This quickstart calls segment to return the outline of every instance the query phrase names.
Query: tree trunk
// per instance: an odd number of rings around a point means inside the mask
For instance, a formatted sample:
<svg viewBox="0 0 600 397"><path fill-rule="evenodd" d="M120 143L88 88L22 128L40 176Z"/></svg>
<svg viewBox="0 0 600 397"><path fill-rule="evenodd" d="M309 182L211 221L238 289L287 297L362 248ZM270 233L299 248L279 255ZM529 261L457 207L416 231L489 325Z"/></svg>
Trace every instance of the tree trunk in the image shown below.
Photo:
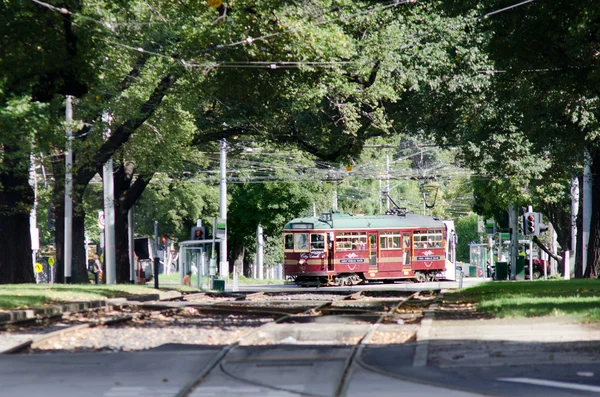
<svg viewBox="0 0 600 397"><path fill-rule="evenodd" d="M580 189L579 200L579 208L576 219L576 227L577 231L575 244L576 248L575 259L575 278L584 278L588 277L584 271L583 260L583 241L582 236L583 228L583 193L582 195L583 187L583 176L578 176Z"/></svg>
<svg viewBox="0 0 600 397"><path fill-rule="evenodd" d="M36 282L33 271L30 227L30 211L34 202L34 194L29 182L29 153L19 153L22 149L5 145L3 149L3 158L0 175L0 247L0 284L9 284L31 283Z"/></svg>
<svg viewBox="0 0 600 397"><path fill-rule="evenodd" d="M245 253L245 248L243 244L235 244L231 246L230 256L231 255L231 259L230 263L231 265L229 270L231 274L235 269L243 270L243 266Z"/></svg>
<svg viewBox="0 0 600 397"><path fill-rule="evenodd" d="M135 168L134 163L125 163L121 162L114 174L115 219L116 270L116 275L117 283L128 283L130 280L130 267L129 246L128 235L129 237L128 214L135 202L139 199L152 177L144 175L138 175L137 179L132 184Z"/></svg>
<svg viewBox="0 0 600 397"><path fill-rule="evenodd" d="M594 203L592 210L591 224L588 248L587 265L585 273L585 278L598 278L600 274L600 203L600 176L600 151L597 150L590 153L592 161L591 167L592 175L592 203Z"/></svg>
<svg viewBox="0 0 600 397"><path fill-rule="evenodd" d="M128 230L129 232L128 223L127 210L116 207L115 210L115 239L116 261L116 283L126 283L130 282L130 262L129 251Z"/></svg>

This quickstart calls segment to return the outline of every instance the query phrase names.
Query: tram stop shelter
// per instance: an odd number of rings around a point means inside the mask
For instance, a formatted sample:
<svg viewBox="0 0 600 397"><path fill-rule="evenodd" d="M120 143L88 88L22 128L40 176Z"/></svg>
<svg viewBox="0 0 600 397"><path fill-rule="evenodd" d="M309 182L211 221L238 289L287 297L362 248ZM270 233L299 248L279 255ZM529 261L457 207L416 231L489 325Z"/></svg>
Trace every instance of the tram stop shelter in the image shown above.
<svg viewBox="0 0 600 397"><path fill-rule="evenodd" d="M214 239L215 248L213 252L213 239L207 239L203 240L190 240L179 242L179 257L180 283L183 283L184 276L191 271L191 285L203 289L213 289L213 280L217 275L217 255L219 251L220 239Z"/></svg>

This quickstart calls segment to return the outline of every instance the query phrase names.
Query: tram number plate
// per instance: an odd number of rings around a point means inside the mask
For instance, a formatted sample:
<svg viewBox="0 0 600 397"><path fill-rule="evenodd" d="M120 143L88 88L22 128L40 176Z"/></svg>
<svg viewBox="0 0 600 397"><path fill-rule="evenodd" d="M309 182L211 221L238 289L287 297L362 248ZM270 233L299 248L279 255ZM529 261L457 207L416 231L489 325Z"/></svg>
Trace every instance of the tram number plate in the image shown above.
<svg viewBox="0 0 600 397"><path fill-rule="evenodd" d="M442 258L439 256L417 256L416 259L422 261L426 261L439 260Z"/></svg>

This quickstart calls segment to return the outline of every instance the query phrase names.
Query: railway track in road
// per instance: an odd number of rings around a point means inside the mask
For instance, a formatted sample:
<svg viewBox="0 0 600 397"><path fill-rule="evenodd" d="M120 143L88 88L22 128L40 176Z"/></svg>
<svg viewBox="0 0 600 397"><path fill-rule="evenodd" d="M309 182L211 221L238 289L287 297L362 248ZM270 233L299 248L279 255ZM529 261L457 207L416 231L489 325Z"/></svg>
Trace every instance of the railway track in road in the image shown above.
<svg viewBox="0 0 600 397"><path fill-rule="evenodd" d="M218 370L233 380L264 389L294 395L319 397L330 396L344 396L355 369L360 365L359 360L363 350L367 346L384 323L391 321L405 323L400 317L417 321L417 316L408 316L398 312L403 305L413 304L419 293L412 294L381 301L369 299L359 294L351 294L326 302L322 302L296 315L287 314L241 337L233 343L224 347L208 366L176 396L180 397L202 395L203 383ZM257 356L228 359L238 349L259 344L272 346L290 343L290 336L285 337L286 332L298 331L297 327L303 324L314 322L321 326L316 329L322 329L327 322L322 319L334 320L328 324L340 324L344 327L350 327L352 322L361 322L369 324L355 329L356 339L351 339L345 343L337 341L338 344L345 344L351 347L348 355L335 358L344 361L339 377L331 394L316 393L308 391L300 391L243 377L236 374L234 369L228 369L229 361L234 365L251 363L253 359L262 366L268 365L277 366L311 365L324 357L302 355L302 363L289 363L286 359ZM261 333L272 334L271 343L257 343L256 335ZM301 341L295 340L293 344L313 346L318 342L313 340ZM277 332L276 327L282 327Z"/></svg>
<svg viewBox="0 0 600 397"><path fill-rule="evenodd" d="M102 309L47 320L46 324L22 325L22 332L28 338L4 353L20 354L109 351L131 351L151 349L166 344L189 344L221 346L210 362L178 392L177 397L203 395L203 389L217 377L288 396L344 396L356 369L364 366L360 358L367 346L411 341L417 331L423 311L435 298L435 293L395 291L364 291L351 293L339 291L215 294L191 294L176 300L140 302L128 302ZM283 384L240 374L239 368L250 368L253 364L267 375L270 367L312 368L319 373L318 368L335 367L328 382L332 388L325 395L310 388L301 391ZM0 332L0 352L4 332Z"/></svg>

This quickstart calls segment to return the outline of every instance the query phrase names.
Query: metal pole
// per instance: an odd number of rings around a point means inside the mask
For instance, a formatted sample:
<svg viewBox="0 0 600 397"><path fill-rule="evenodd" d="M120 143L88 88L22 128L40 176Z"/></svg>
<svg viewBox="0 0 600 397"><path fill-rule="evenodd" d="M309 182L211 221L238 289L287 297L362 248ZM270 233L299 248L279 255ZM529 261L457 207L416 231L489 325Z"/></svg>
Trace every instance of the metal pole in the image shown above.
<svg viewBox="0 0 600 397"><path fill-rule="evenodd" d="M159 282L158 278L159 268L158 245L158 221L154 221L154 270L153 268L154 276L154 288L157 289L159 288Z"/></svg>
<svg viewBox="0 0 600 397"><path fill-rule="evenodd" d="M72 165L73 161L72 138L72 118L73 114L72 105L72 96L66 95L66 144L65 167L65 190L64 195L65 203L64 226L64 278L65 283L71 283L72 267L72 214L73 210L72 205Z"/></svg>
<svg viewBox="0 0 600 397"><path fill-rule="evenodd" d="M264 264L264 255L263 248L264 250L263 230L262 225L259 224L257 227L257 239L256 256L257 254L256 266L258 270L258 278L263 280Z"/></svg>
<svg viewBox="0 0 600 397"><path fill-rule="evenodd" d="M577 218L579 211L579 200L580 196L579 181L578 177L573 177L571 185L571 245L570 250L575 257L577 246L577 237L578 233L577 228Z"/></svg>
<svg viewBox="0 0 600 397"><path fill-rule="evenodd" d="M386 188L385 186L386 192L386 211L390 211L390 201L389 197L390 189L390 170L389 153L386 153Z"/></svg>
<svg viewBox="0 0 600 397"><path fill-rule="evenodd" d="M517 210L515 206L511 205L509 208L509 216L511 232L511 270L510 279L515 281L516 277L516 263L518 247L518 223Z"/></svg>
<svg viewBox="0 0 600 397"><path fill-rule="evenodd" d="M114 196L113 165L112 157L103 165L103 186L104 202L105 224L104 232L105 234L105 246L104 257L106 269L105 280L106 284L116 284L116 278L115 219ZM112 118L108 113L103 113L103 119L109 126ZM105 129L105 140L111 136L110 128Z"/></svg>
<svg viewBox="0 0 600 397"><path fill-rule="evenodd" d="M226 170L226 154L227 144L225 139L221 140L220 155L220 218L227 224L227 193ZM229 277L229 263L227 257L227 226L224 235L220 242L220 277L224 280Z"/></svg>
<svg viewBox="0 0 600 397"><path fill-rule="evenodd" d="M128 235L129 249L130 271L130 282L135 284L136 280L135 271L135 247L134 234L133 211L133 206L128 212Z"/></svg>
<svg viewBox="0 0 600 397"><path fill-rule="evenodd" d="M31 238L32 260L32 266L35 266L37 255L39 248L39 230L37 226L37 219L38 197L37 178L36 174L35 161L33 154L30 154L30 177L29 182L32 187L34 191L34 203L31 209L30 214L30 232ZM49 283L49 277L48 280Z"/></svg>
<svg viewBox="0 0 600 397"><path fill-rule="evenodd" d="M533 244L531 236L529 239L529 278L531 282L533 279Z"/></svg>
<svg viewBox="0 0 600 397"><path fill-rule="evenodd" d="M585 163L583 181L583 196L582 231L582 274L586 274L588 253L588 247L591 223L592 209L593 204L592 201L592 185L591 160L589 152L586 149L585 154ZM573 253L570 255L575 259L575 254Z"/></svg>

